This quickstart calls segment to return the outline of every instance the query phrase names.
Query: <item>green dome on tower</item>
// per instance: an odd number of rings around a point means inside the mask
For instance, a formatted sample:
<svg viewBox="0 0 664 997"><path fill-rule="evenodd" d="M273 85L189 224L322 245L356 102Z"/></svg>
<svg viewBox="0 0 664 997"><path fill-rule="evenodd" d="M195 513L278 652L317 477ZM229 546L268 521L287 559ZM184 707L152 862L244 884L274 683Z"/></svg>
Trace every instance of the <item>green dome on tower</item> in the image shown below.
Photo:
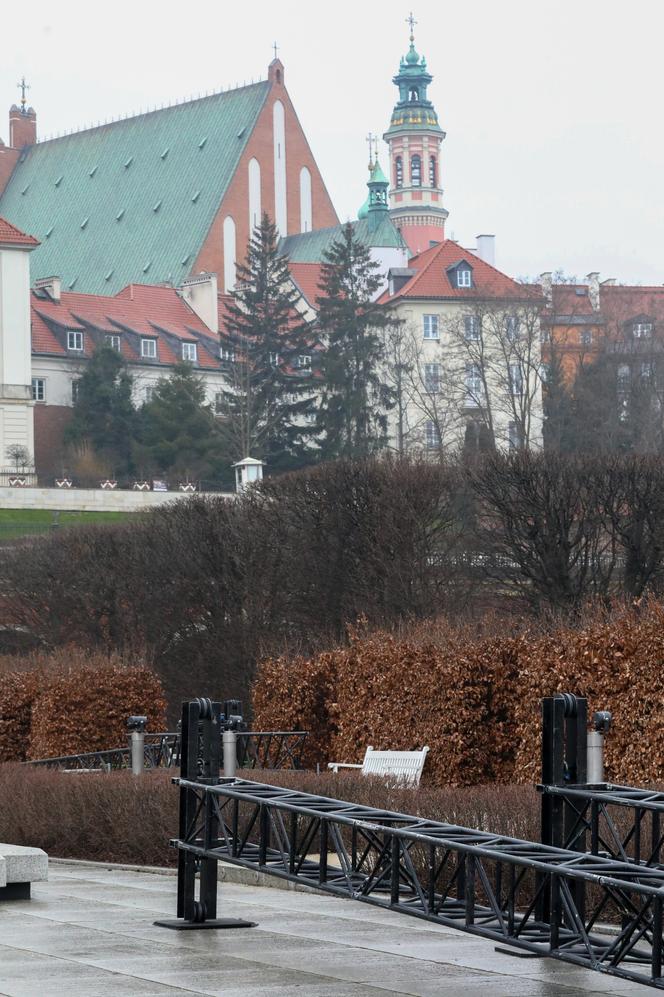
<svg viewBox="0 0 664 997"><path fill-rule="evenodd" d="M427 89L433 78L428 71L426 59L418 54L415 48L411 22L410 49L400 61L398 72L392 80L399 90L399 98L394 108L386 138L394 131L398 131L402 129L436 131L441 132L437 115L432 103L427 96Z"/></svg>

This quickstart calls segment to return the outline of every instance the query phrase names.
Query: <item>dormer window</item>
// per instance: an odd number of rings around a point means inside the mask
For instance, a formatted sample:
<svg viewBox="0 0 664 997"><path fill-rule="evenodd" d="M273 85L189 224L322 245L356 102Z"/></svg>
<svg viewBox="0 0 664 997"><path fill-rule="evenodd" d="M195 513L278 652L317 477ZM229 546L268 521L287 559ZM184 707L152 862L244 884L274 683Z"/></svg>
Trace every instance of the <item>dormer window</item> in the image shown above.
<svg viewBox="0 0 664 997"><path fill-rule="evenodd" d="M68 330L67 333L67 350L78 352L83 352L83 332L78 331Z"/></svg>
<svg viewBox="0 0 664 997"><path fill-rule="evenodd" d="M642 321L633 323L632 328L632 334L635 339L646 339L652 337L653 326L652 322Z"/></svg>
<svg viewBox="0 0 664 997"><path fill-rule="evenodd" d="M220 347L220 359L224 362L230 363L235 361L235 351L232 349L224 347Z"/></svg>
<svg viewBox="0 0 664 997"><path fill-rule="evenodd" d="M120 335L112 334L108 334L104 336L106 348L107 347L114 350L120 352L121 348L121 344Z"/></svg>
<svg viewBox="0 0 664 997"><path fill-rule="evenodd" d="M300 355L297 357L296 366L299 368L305 370L310 370L312 361L311 355Z"/></svg>
<svg viewBox="0 0 664 997"><path fill-rule="evenodd" d="M197 344L189 342L184 342L182 345L182 357L183 361L195 363L197 362Z"/></svg>
<svg viewBox="0 0 664 997"><path fill-rule="evenodd" d="M157 346L156 339L148 338L141 338L141 357L148 359L156 359L157 355Z"/></svg>
<svg viewBox="0 0 664 997"><path fill-rule="evenodd" d="M456 272L456 288L468 288L472 287L472 273L469 267L459 267Z"/></svg>

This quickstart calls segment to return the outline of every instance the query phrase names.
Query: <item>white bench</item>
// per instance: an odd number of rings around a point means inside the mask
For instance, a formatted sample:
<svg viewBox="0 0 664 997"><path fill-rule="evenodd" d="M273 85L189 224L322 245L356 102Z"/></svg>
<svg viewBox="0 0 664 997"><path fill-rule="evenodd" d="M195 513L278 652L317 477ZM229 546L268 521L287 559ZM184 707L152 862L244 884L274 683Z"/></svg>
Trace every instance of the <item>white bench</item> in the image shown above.
<svg viewBox="0 0 664 997"><path fill-rule="evenodd" d="M332 762L327 767L337 774L342 769L360 769L363 775L374 775L392 778L396 781L415 786L419 784L426 757L429 750L428 745L417 751L381 750L376 750L371 746L367 746L363 763L359 764Z"/></svg>
<svg viewBox="0 0 664 997"><path fill-rule="evenodd" d="M42 849L8 844L0 843L0 901L6 900L29 899L31 882L41 882L48 880L48 856Z"/></svg>

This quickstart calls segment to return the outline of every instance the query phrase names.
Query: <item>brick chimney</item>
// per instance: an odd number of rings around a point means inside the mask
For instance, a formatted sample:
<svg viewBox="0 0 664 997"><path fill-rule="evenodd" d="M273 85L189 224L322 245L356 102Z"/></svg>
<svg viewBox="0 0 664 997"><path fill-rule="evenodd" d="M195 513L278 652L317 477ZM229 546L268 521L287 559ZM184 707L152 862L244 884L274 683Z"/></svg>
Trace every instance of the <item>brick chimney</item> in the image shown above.
<svg viewBox="0 0 664 997"><path fill-rule="evenodd" d="M20 149L26 146L35 144L37 139L36 118L36 112L31 106L25 110L20 108L15 104L10 108L9 117L9 146L15 149Z"/></svg>

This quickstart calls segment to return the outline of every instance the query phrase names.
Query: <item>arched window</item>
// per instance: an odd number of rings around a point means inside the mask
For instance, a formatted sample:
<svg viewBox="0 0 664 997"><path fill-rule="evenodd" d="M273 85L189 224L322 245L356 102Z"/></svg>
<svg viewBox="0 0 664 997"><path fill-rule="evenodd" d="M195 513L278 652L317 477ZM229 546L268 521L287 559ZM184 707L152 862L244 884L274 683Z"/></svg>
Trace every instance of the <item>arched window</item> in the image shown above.
<svg viewBox="0 0 664 997"><path fill-rule="evenodd" d="M421 186L421 158L417 153L411 157L411 185L415 187Z"/></svg>
<svg viewBox="0 0 664 997"><path fill-rule="evenodd" d="M224 277L224 289L227 294L235 287L236 278L236 227L233 218L229 215L224 219L223 226Z"/></svg>
<svg viewBox="0 0 664 997"><path fill-rule="evenodd" d="M395 186L400 189L403 185L403 164L401 156L397 156L395 160Z"/></svg>
<svg viewBox="0 0 664 997"><path fill-rule="evenodd" d="M261 171L259 162L253 157L248 164L249 209L249 230L251 235L256 227L260 225L261 219Z"/></svg>
<svg viewBox="0 0 664 997"><path fill-rule="evenodd" d="M273 106L273 133L274 157L275 223L280 236L285 237L287 233L287 198L285 113L283 104L278 99Z"/></svg>
<svg viewBox="0 0 664 997"><path fill-rule="evenodd" d="M437 186L437 164L435 156L430 156L429 163L429 184L432 188Z"/></svg>
<svg viewBox="0 0 664 997"><path fill-rule="evenodd" d="M419 100L419 90L415 87L411 87L410 91L409 100L412 102Z"/></svg>
<svg viewBox="0 0 664 997"><path fill-rule="evenodd" d="M305 165L300 172L300 232L307 232L312 230L312 184L310 171Z"/></svg>

